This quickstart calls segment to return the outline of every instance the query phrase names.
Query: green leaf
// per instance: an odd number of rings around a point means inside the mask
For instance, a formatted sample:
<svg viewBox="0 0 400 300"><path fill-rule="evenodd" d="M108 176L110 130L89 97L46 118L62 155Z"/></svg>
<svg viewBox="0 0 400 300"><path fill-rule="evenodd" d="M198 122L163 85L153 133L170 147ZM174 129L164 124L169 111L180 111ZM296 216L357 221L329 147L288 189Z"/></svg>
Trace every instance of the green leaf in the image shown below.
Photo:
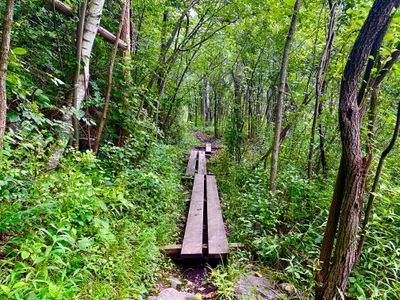
<svg viewBox="0 0 400 300"><path fill-rule="evenodd" d="M15 284L14 284L12 289L15 290L13 289L17 289L19 288L27 285L27 283L22 281L19 281Z"/></svg>
<svg viewBox="0 0 400 300"><path fill-rule="evenodd" d="M31 254L27 251L22 251L21 254L21 256L23 260L27 259L30 255Z"/></svg>
<svg viewBox="0 0 400 300"><path fill-rule="evenodd" d="M11 290L8 286L4 285L0 285L0 289L4 292L4 294L8 295L9 294Z"/></svg>
<svg viewBox="0 0 400 300"><path fill-rule="evenodd" d="M53 283L50 282L49 285L49 292L52 297L57 297L59 295L59 291L58 286Z"/></svg>
<svg viewBox="0 0 400 300"><path fill-rule="evenodd" d="M11 123L20 121L19 114L16 112L8 112L7 115L8 121Z"/></svg>
<svg viewBox="0 0 400 300"><path fill-rule="evenodd" d="M23 48L17 47L19 48L14 48L13 51L14 54L17 55L25 55L27 52L27 50Z"/></svg>
<svg viewBox="0 0 400 300"><path fill-rule="evenodd" d="M79 248L86 251L92 244L92 243L88 238L84 238L80 240L79 240L77 244L78 244Z"/></svg>

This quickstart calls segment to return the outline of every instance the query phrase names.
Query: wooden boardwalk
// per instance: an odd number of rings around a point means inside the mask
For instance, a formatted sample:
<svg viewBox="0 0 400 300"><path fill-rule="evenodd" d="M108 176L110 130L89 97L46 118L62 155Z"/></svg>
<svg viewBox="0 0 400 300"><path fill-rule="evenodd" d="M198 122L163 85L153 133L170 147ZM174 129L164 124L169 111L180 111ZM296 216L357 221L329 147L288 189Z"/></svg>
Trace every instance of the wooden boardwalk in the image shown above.
<svg viewBox="0 0 400 300"><path fill-rule="evenodd" d="M211 154L212 152L212 147L210 143L206 143L206 154Z"/></svg>
<svg viewBox="0 0 400 300"><path fill-rule="evenodd" d="M185 174L187 176L194 176L194 175L196 172L196 166L198 154L198 151L196 150L192 150L190 154L189 160L187 166Z"/></svg>
<svg viewBox="0 0 400 300"><path fill-rule="evenodd" d="M228 242L225 230L225 226L223 221L222 214L216 180L215 176L208 175L206 176L207 196L207 214L208 236L208 255L211 257L215 257L224 256L228 254Z"/></svg>
<svg viewBox="0 0 400 300"><path fill-rule="evenodd" d="M187 219L185 232L183 241L181 254L182 258L195 258L202 257L203 253L202 244L203 246L203 231L204 209L204 175L196 174L194 179L193 188L189 211Z"/></svg>
<svg viewBox="0 0 400 300"><path fill-rule="evenodd" d="M182 245L173 245L167 247L170 253L176 256L179 251L179 259L220 258L224 258L228 254L229 246L223 220L222 213L216 180L215 176L207 174L207 161L206 154L212 154L212 149L211 144L206 144L205 151L191 150L186 170L185 176L193 176L193 183L192 192Z"/></svg>

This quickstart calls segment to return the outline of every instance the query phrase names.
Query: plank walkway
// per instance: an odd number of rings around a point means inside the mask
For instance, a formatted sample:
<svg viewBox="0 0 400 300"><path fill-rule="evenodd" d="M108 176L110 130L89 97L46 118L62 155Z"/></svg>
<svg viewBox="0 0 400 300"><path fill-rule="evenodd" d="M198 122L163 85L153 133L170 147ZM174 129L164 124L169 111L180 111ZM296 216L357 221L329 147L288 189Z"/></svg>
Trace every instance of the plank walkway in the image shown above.
<svg viewBox="0 0 400 300"><path fill-rule="evenodd" d="M211 154L212 152L212 147L210 143L206 143L206 154Z"/></svg>
<svg viewBox="0 0 400 300"><path fill-rule="evenodd" d="M206 161L206 156L204 151L199 151L198 169L198 174L206 175L207 174Z"/></svg>
<svg viewBox="0 0 400 300"><path fill-rule="evenodd" d="M202 257L203 251L202 247L203 243L203 235L204 193L204 175L196 174L194 179L193 188L189 211L186 226L184 237L183 241L181 254L182 258L195 258Z"/></svg>
<svg viewBox="0 0 400 300"><path fill-rule="evenodd" d="M218 193L217 184L215 176L209 175L206 176L207 196L207 214L208 236L208 255L211 257L217 257L226 255L228 252L228 242L225 230L220 203L220 201Z"/></svg>
<svg viewBox="0 0 400 300"><path fill-rule="evenodd" d="M194 175L196 171L196 164L197 160L198 152L197 150L192 150L190 154L189 160L187 166L185 174L187 176L194 176Z"/></svg>
<svg viewBox="0 0 400 300"><path fill-rule="evenodd" d="M211 144L206 144L205 151L192 150L189 159L185 175L188 176L194 176L192 192L182 245L175 245L169 248L175 253L180 250L180 259L201 258L205 256L212 258L224 258L228 254L229 246L223 220L216 178L212 175L207 175L207 165L206 153L212 153Z"/></svg>

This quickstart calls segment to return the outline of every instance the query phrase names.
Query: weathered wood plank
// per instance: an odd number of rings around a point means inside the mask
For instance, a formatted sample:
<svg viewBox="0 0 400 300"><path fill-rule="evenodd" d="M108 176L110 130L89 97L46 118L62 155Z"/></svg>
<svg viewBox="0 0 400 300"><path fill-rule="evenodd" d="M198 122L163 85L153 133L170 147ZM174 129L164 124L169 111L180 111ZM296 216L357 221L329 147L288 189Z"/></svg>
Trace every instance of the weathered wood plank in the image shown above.
<svg viewBox="0 0 400 300"><path fill-rule="evenodd" d="M205 152L203 151L199 151L198 169L198 174L202 174L205 175L207 174L206 163L206 159Z"/></svg>
<svg viewBox="0 0 400 300"><path fill-rule="evenodd" d="M228 252L228 243L224 224L222 214L215 176L210 175L206 177L207 201L207 213L208 235L208 252L209 256L225 256Z"/></svg>
<svg viewBox="0 0 400 300"><path fill-rule="evenodd" d="M171 258L177 260L181 259L181 256L182 244L173 244L171 245L167 245L161 248L160 251ZM249 250L249 247L244 244L240 243L229 243L229 253L236 250L245 250L245 249ZM203 244L202 246L204 254L208 250L208 245L207 244Z"/></svg>
<svg viewBox="0 0 400 300"><path fill-rule="evenodd" d="M206 143L206 154L211 154L212 152L212 148L211 143Z"/></svg>
<svg viewBox="0 0 400 300"><path fill-rule="evenodd" d="M191 201L187 220L186 225L184 237L182 245L181 258L201 258L203 253L202 249L203 241L203 225L204 203L204 187L205 189L204 175L196 174L194 180Z"/></svg>
<svg viewBox="0 0 400 300"><path fill-rule="evenodd" d="M188 176L192 176L195 174L196 170L196 163L198 152L199 151L193 150L190 153L190 155L186 170L185 175Z"/></svg>

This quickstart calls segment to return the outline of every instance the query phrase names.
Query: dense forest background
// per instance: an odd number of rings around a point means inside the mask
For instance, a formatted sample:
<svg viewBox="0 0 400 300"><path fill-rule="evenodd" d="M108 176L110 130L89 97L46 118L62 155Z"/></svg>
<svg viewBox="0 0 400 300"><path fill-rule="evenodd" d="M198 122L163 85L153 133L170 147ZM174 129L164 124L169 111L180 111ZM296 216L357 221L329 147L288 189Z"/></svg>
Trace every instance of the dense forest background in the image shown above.
<svg viewBox="0 0 400 300"><path fill-rule="evenodd" d="M396 140L399 133L400 17L398 0L291 0L279 1L233 0L196 0L78 1L2 0L0 4L2 41L0 68L0 298L9 299L143 299L153 291L155 284L174 265L160 253L160 247L176 240L180 233L176 225L184 213L187 192L180 179L188 150L197 143L192 132L202 132L224 147L211 161L211 172L217 174L230 241L246 244L248 250L237 251L226 263L210 271L219 299L233 299L235 280L248 269L262 270L276 281L288 282L296 287L296 298L339 299L397 299L400 294L400 238L400 151Z"/></svg>

